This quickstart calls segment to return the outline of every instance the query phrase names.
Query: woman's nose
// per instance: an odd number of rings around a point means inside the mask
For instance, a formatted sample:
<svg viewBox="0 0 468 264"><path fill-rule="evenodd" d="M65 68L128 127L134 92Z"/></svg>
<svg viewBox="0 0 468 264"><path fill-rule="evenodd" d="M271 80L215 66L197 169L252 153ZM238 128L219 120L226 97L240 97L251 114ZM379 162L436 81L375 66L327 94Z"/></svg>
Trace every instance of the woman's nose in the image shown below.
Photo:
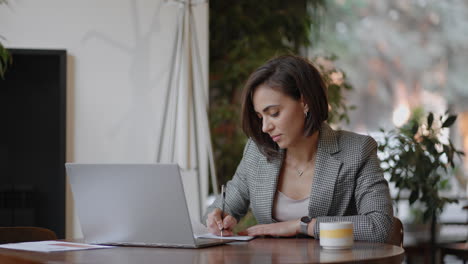
<svg viewBox="0 0 468 264"><path fill-rule="evenodd" d="M264 133L268 133L269 130L270 132L272 128L272 124L266 119L268 118L263 118L262 123L262 130Z"/></svg>

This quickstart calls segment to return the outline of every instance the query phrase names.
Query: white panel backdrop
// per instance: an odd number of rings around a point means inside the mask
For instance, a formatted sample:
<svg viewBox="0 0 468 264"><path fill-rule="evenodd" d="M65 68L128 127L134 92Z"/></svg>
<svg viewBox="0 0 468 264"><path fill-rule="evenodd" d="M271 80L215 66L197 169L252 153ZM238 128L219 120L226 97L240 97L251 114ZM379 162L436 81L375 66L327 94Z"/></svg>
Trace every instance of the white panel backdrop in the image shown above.
<svg viewBox="0 0 468 264"><path fill-rule="evenodd" d="M163 0L9 0L9 6L0 5L0 35L7 39L2 42L8 48L66 49L68 53L67 89L67 161L71 162L144 163L155 162L162 119L164 92L168 84L172 53L177 23L178 6L165 4ZM201 3L194 8L200 50L201 70L205 83L208 79L208 3ZM74 213L72 200L67 186L67 238L81 237L81 232ZM178 129L182 128L187 123L181 122ZM196 177L195 173L189 173L189 177Z"/></svg>

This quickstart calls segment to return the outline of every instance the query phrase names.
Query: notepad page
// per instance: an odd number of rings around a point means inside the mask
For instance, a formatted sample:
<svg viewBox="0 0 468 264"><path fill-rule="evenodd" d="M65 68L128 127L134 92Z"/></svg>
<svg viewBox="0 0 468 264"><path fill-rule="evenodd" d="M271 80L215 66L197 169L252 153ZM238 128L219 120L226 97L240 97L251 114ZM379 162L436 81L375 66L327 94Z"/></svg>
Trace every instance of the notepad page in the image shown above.
<svg viewBox="0 0 468 264"><path fill-rule="evenodd" d="M235 236L223 237L214 235L209 232L208 228L198 221L192 221L192 227L195 239L196 238L209 238L222 239L226 239L244 241L248 241L253 239L255 237L251 236Z"/></svg>

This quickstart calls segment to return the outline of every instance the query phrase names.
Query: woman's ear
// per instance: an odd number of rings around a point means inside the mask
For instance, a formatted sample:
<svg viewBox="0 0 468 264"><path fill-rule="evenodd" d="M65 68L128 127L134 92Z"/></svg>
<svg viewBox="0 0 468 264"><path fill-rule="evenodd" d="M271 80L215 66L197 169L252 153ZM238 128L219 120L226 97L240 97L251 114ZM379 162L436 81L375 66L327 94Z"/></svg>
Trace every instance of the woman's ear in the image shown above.
<svg viewBox="0 0 468 264"><path fill-rule="evenodd" d="M302 95L301 98L301 102L303 109L304 114L307 114L309 110L309 108L307 104L307 102L306 104Z"/></svg>

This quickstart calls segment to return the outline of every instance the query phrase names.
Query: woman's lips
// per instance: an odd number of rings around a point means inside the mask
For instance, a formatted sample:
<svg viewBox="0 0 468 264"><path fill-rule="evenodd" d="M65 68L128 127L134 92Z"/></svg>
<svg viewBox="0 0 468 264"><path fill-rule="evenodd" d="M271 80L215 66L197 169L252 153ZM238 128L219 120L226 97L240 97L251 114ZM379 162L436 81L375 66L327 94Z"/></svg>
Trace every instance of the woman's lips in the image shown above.
<svg viewBox="0 0 468 264"><path fill-rule="evenodd" d="M276 142L280 140L280 136L282 135L276 135L271 137L274 142Z"/></svg>

